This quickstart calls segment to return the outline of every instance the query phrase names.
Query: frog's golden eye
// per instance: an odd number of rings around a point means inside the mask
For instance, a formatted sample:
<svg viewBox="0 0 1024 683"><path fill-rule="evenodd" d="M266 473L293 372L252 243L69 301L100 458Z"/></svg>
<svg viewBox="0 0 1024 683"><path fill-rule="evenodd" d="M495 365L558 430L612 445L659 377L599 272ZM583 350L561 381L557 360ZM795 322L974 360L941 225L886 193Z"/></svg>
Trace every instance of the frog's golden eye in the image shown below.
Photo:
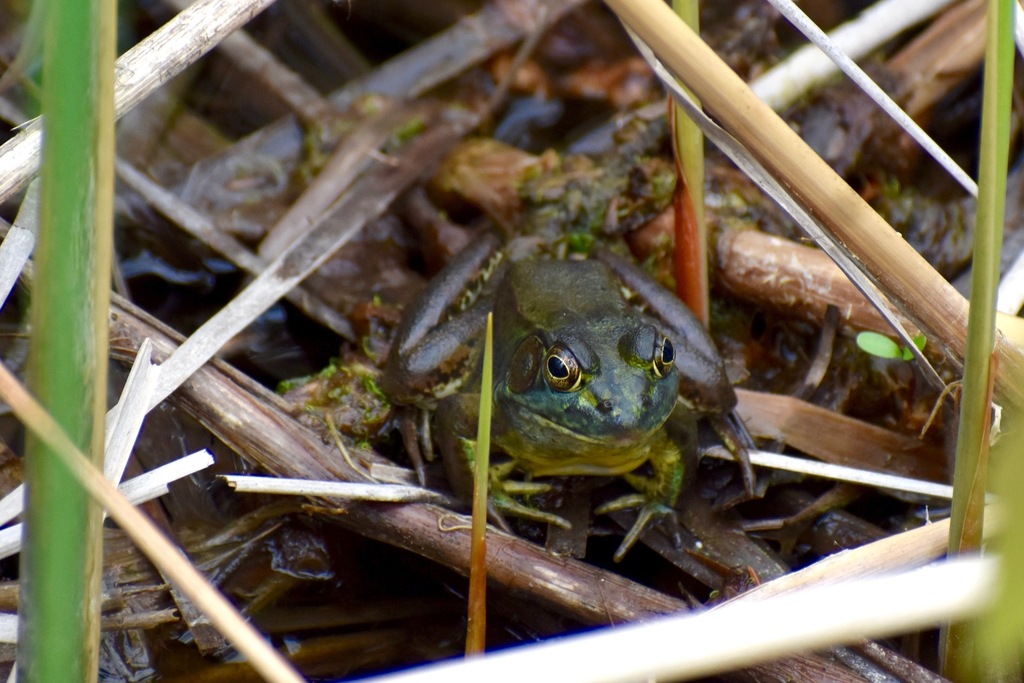
<svg viewBox="0 0 1024 683"><path fill-rule="evenodd" d="M570 392L579 389L582 383L582 372L576 356L568 349L557 343L549 352L544 363L545 378L549 385L557 391Z"/></svg>
<svg viewBox="0 0 1024 683"><path fill-rule="evenodd" d="M655 344L654 355L652 363L652 370L655 376L660 379L666 376L673 366L675 358L675 353L673 343L666 337L661 337Z"/></svg>

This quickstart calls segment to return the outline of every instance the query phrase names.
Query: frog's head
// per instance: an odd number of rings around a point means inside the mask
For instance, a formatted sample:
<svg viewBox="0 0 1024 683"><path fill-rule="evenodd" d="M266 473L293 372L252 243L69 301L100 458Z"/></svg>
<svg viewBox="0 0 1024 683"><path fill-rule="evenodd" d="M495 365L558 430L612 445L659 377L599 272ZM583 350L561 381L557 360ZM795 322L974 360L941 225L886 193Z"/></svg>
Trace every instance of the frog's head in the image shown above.
<svg viewBox="0 0 1024 683"><path fill-rule="evenodd" d="M526 335L517 345L503 377L497 378L496 401L508 428L516 430L542 448L547 445L555 458L561 457L558 452L573 448L577 455L608 453L608 458L621 449L629 450L662 427L674 407L679 384L673 343L653 325L638 316L613 313L601 318L582 320L566 311L558 325Z"/></svg>

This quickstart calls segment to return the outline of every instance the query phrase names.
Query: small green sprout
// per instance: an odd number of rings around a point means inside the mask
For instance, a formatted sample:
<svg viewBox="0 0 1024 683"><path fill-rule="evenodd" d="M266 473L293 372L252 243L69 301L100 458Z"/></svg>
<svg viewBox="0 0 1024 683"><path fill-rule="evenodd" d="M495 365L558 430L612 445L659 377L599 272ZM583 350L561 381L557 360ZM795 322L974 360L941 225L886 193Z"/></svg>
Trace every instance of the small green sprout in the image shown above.
<svg viewBox="0 0 1024 683"><path fill-rule="evenodd" d="M414 117L398 128L393 134L392 142L397 145L406 142L419 135L426 129L426 123L423 118L418 117Z"/></svg>
<svg viewBox="0 0 1024 683"><path fill-rule="evenodd" d="M856 343L861 350L869 354L880 358L891 359L901 358L907 361L914 359L913 352L909 348L901 346L888 337L878 333L869 331L863 331L856 336ZM913 338L914 345L920 350L924 349L926 342L926 338L922 333Z"/></svg>
<svg viewBox="0 0 1024 683"><path fill-rule="evenodd" d="M586 232L570 232L567 237L567 244L569 252L575 254L588 254L592 247L595 241L593 234Z"/></svg>

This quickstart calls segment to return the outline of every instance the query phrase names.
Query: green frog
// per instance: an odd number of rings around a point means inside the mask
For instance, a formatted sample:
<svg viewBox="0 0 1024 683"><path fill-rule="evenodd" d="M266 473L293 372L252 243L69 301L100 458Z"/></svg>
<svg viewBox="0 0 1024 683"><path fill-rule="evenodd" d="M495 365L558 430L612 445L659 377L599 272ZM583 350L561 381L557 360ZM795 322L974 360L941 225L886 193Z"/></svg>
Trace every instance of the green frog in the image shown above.
<svg viewBox="0 0 1024 683"><path fill-rule="evenodd" d="M494 339L492 442L510 460L490 468L491 511L567 527L565 519L520 503L517 497L546 490L547 485L532 478L569 475L622 476L637 491L597 508L597 514L636 507L640 513L614 556L619 561L655 519L672 513L682 490L686 450L694 450L695 419L704 416L719 417L730 412L737 402L719 355L703 326L684 305L626 260L604 253L599 260L556 260L507 256L514 248L499 249L498 238L486 237L471 245L435 278L405 315L392 348L381 386L395 403L434 409L434 430L454 490L465 497L471 492L479 398L479 370L487 312L493 311ZM639 296L658 317L647 316L625 299L624 288ZM530 481L515 481L510 477L518 469ZM408 429L403 434L408 445L418 441ZM428 434L421 445L430 452L431 440Z"/></svg>

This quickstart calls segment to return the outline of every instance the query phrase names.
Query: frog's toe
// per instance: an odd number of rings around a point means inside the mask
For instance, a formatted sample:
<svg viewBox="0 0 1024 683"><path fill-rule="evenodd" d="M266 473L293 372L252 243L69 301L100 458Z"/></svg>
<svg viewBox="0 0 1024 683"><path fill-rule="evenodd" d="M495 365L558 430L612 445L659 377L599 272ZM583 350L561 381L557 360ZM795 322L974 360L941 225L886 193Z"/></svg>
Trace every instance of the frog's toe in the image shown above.
<svg viewBox="0 0 1024 683"><path fill-rule="evenodd" d="M522 496L538 495L550 492L552 488L550 484L538 482L533 482L506 480L502 482L502 488L506 494Z"/></svg>
<svg viewBox="0 0 1024 683"><path fill-rule="evenodd" d="M640 507L639 512L636 519L613 556L614 562L620 562L628 552L652 525L657 520L668 517L674 517L675 511L670 507L662 503L650 500L639 494L623 496L601 506L594 512L601 514L626 509Z"/></svg>
<svg viewBox="0 0 1024 683"><path fill-rule="evenodd" d="M621 496L599 506L595 509L595 513L601 515L624 510L634 509L642 507L648 503L648 497L639 493Z"/></svg>
<svg viewBox="0 0 1024 683"><path fill-rule="evenodd" d="M505 514L542 523L552 524L567 530L572 528L571 524L563 518L557 515L532 508L522 504L507 496L494 496L493 501L494 505L497 510Z"/></svg>
<svg viewBox="0 0 1024 683"><path fill-rule="evenodd" d="M493 500L488 500L488 518L489 522L503 531L510 534L514 533L511 526L505 518L498 507Z"/></svg>

